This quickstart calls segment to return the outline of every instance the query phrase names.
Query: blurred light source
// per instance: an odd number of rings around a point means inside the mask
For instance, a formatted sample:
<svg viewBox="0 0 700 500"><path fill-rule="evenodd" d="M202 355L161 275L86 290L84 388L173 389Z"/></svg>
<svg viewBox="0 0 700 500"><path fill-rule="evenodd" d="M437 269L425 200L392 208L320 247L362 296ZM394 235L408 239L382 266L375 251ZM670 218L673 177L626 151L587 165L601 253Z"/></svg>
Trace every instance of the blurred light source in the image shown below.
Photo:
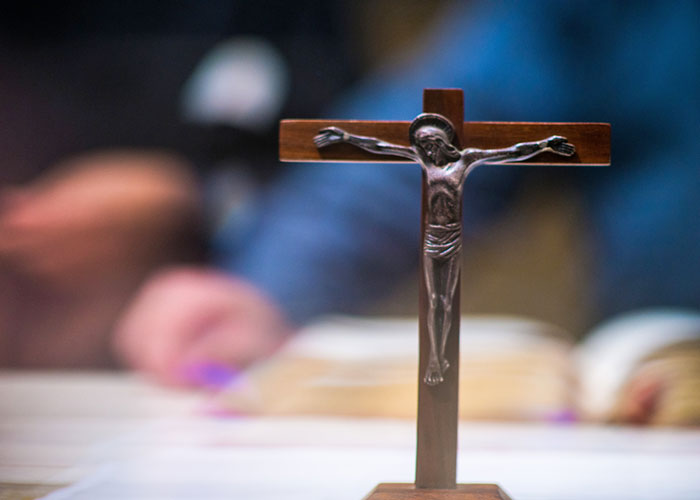
<svg viewBox="0 0 700 500"><path fill-rule="evenodd" d="M186 84L183 93L183 113L186 119L196 123L209 124L225 124L255 132L263 131L276 121L287 96L289 85L288 72L284 58L274 46L264 40L252 37L244 37L227 40L214 47L200 63Z"/></svg>

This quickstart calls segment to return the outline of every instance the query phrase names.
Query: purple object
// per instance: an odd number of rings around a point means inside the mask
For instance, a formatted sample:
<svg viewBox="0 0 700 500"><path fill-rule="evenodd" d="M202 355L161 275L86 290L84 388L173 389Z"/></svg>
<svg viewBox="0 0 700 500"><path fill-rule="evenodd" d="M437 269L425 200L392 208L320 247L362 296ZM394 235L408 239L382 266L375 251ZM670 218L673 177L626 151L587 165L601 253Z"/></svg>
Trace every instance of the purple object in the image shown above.
<svg viewBox="0 0 700 500"><path fill-rule="evenodd" d="M184 379L198 386L214 389L221 389L227 386L241 376L241 371L223 364L210 362L208 363L199 363L187 365L182 369L182 375Z"/></svg>
<svg viewBox="0 0 700 500"><path fill-rule="evenodd" d="M575 411L571 409L565 409L558 412L555 412L547 416L546 420L552 423L565 424L574 423L578 421L578 417Z"/></svg>

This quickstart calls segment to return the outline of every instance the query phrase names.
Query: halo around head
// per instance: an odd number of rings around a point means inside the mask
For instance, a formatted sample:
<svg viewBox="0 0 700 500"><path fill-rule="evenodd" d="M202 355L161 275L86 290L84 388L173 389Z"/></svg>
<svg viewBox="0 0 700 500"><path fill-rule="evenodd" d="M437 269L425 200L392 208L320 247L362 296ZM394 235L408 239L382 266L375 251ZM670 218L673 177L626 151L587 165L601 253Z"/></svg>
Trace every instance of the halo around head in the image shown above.
<svg viewBox="0 0 700 500"><path fill-rule="evenodd" d="M415 140L415 134L420 128L428 126L436 128L442 131L446 134L449 143L452 143L454 136L454 127L450 121L442 115L431 113L424 113L417 116L410 125L409 132L409 138L412 145L416 145Z"/></svg>

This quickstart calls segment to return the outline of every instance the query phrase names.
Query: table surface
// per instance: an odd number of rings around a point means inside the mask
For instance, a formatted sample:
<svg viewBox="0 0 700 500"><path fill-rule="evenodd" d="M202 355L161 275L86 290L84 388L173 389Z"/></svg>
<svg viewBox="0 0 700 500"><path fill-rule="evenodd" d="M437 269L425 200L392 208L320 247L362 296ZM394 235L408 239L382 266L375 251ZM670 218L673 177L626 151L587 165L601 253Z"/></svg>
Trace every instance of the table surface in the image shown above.
<svg viewBox="0 0 700 500"><path fill-rule="evenodd" d="M217 416L212 394L171 390L157 386L133 374L105 372L0 372L0 499L33 498L48 494L47 499L131 499L308 498L360 499L378 482L411 482L414 468L415 424L410 420L333 418ZM604 427L567 424L555 425L488 423L464 423L460 425L458 478L460 482L498 482L515 499L700 499L700 430Z"/></svg>

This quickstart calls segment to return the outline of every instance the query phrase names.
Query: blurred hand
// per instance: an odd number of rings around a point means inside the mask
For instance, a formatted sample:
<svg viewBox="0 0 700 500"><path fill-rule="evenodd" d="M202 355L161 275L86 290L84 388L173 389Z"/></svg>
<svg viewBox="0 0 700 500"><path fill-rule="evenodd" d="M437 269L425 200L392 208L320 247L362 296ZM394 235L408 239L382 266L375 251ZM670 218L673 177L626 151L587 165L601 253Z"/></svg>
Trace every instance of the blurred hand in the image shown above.
<svg viewBox="0 0 700 500"><path fill-rule="evenodd" d="M622 389L612 419L619 423L659 425L694 426L700 425L700 341L687 341L674 344L659 351L642 362L633 372Z"/></svg>
<svg viewBox="0 0 700 500"><path fill-rule="evenodd" d="M132 276L143 272L161 257L171 238L188 219L193 219L198 209L195 186L186 173L187 169L176 159L165 154L134 152L114 152L82 156L60 165L48 175L26 187L6 188L0 192L0 263L47 289L73 290L81 285L122 279L126 274Z"/></svg>
<svg viewBox="0 0 700 500"><path fill-rule="evenodd" d="M5 343L6 356L0 355L0 363L29 367L94 367L112 364L108 338L115 320L127 299L148 273L167 262L192 258L201 243L199 239L199 192L186 164L171 154L148 151L110 151L74 157L58 165L28 185L0 188L0 350Z"/></svg>
<svg viewBox="0 0 700 500"><path fill-rule="evenodd" d="M153 376L161 382L178 385L195 385L197 381L191 379L192 368L205 365L227 366L233 369L242 368L259 359L269 355L280 347L291 331L278 310L251 285L219 272L197 268L177 268L162 272L154 277L142 288L126 311L115 332L114 341L117 352L128 365Z"/></svg>

